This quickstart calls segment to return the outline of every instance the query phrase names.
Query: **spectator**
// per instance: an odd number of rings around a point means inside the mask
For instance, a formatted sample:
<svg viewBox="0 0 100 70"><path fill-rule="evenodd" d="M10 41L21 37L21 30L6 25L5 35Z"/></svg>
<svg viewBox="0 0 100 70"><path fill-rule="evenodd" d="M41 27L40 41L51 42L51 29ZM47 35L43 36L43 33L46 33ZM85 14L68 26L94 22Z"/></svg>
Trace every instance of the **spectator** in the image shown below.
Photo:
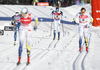
<svg viewBox="0 0 100 70"><path fill-rule="evenodd" d="M30 5L32 5L32 1L34 0L29 0Z"/></svg>
<svg viewBox="0 0 100 70"><path fill-rule="evenodd" d="M61 6L64 7L64 0L61 1Z"/></svg>
<svg viewBox="0 0 100 70"><path fill-rule="evenodd" d="M49 5L52 6L52 0L47 0L48 3L49 1Z"/></svg>
<svg viewBox="0 0 100 70"><path fill-rule="evenodd" d="M38 1L39 0L33 0L33 5L35 6Z"/></svg>
<svg viewBox="0 0 100 70"><path fill-rule="evenodd" d="M67 7L69 2L68 0L64 0L64 6Z"/></svg>

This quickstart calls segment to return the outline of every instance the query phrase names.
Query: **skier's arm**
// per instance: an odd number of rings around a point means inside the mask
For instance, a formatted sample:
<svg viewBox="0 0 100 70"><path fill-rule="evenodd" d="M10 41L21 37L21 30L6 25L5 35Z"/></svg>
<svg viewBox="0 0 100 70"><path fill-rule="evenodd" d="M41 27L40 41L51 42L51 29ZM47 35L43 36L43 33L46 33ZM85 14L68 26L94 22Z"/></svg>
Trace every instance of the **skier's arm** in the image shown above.
<svg viewBox="0 0 100 70"><path fill-rule="evenodd" d="M60 12L60 13L63 17L63 12L61 11Z"/></svg>
<svg viewBox="0 0 100 70"><path fill-rule="evenodd" d="M38 21L38 17L34 15L31 15L31 18L35 20L35 26L37 26Z"/></svg>
<svg viewBox="0 0 100 70"><path fill-rule="evenodd" d="M76 14L74 18L73 17L73 21L76 21L76 18L78 18L79 14L80 13Z"/></svg>
<svg viewBox="0 0 100 70"><path fill-rule="evenodd" d="M37 26L38 21L38 17L35 21L35 26Z"/></svg>
<svg viewBox="0 0 100 70"><path fill-rule="evenodd" d="M12 16L11 21L11 25L14 25L14 16Z"/></svg>
<svg viewBox="0 0 100 70"><path fill-rule="evenodd" d="M36 20L35 21L34 30L36 30L37 29L38 17L34 15L32 15L32 19Z"/></svg>
<svg viewBox="0 0 100 70"><path fill-rule="evenodd" d="M54 15L54 11L52 11L51 15Z"/></svg>
<svg viewBox="0 0 100 70"><path fill-rule="evenodd" d="M91 15L89 13L88 16L91 20L91 23L93 23L93 19Z"/></svg>
<svg viewBox="0 0 100 70"><path fill-rule="evenodd" d="M78 18L79 14L80 13L76 14L74 18L73 17L73 21L76 26L77 22L76 24L76 18Z"/></svg>

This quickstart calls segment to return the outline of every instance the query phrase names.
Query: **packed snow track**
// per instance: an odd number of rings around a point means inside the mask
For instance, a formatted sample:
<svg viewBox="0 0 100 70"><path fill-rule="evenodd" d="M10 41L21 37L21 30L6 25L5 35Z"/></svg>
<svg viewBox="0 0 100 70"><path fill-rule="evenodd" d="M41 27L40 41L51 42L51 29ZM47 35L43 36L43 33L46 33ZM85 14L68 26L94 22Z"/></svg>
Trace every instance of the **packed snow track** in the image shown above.
<svg viewBox="0 0 100 70"><path fill-rule="evenodd" d="M81 7L85 7L87 10L87 12L91 12L91 7L89 4L85 4L83 5L75 5L68 7L64 8L60 8L60 10L62 10L64 14L62 21L64 29L64 33L63 34L62 27L62 23L61 26L61 37L59 41L58 42L58 37L57 35L55 40L53 40L53 27L52 30L52 34L50 35L51 26L52 20L52 16L49 14L56 8L52 7L45 7L41 6L37 7L38 6L20 5L0 5L0 29L2 25L3 26L6 26L8 23L10 26L11 21L10 21L12 16L14 15L16 11L20 12L23 7L27 7L29 9L29 13L35 14L39 19L37 32L33 30L33 31L31 39L31 52L30 63L27 67L26 65L27 59L27 55L26 48L27 50L25 43L24 43L22 55L21 63L18 67L16 64L18 60L18 55L19 41L18 39L19 35L17 38L17 44L18 45L14 46L14 31L4 31L4 35L0 35L0 70L100 70L100 27L93 27L90 23L89 34L89 38L88 36L89 44L89 50L87 53L85 48L84 38L83 41L82 52L79 52L79 40L78 25L74 25L72 22L74 16L80 11ZM34 25L34 21L32 23L33 27Z"/></svg>

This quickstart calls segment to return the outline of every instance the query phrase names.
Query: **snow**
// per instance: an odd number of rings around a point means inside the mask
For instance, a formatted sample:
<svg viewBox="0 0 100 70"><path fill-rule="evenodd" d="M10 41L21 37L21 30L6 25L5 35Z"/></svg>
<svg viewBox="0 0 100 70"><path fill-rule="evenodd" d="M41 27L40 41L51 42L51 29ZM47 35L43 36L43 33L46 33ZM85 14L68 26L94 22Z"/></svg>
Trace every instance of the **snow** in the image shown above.
<svg viewBox="0 0 100 70"><path fill-rule="evenodd" d="M31 61L30 65L26 66L27 58L26 46L24 42L22 57L21 65L17 66L16 64L18 60L18 49L19 45L18 36L17 39L17 45L15 46L13 45L14 41L14 32L12 31L5 31L3 36L0 36L0 70L100 70L100 50L99 52L100 48L100 27L93 27L90 23L89 34L89 38L88 36L89 44L89 52L86 52L85 47L84 38L83 41L83 49L81 53L78 51L79 47L79 43L78 41L79 37L78 30L78 25L73 25L72 22L73 17L79 12L81 7L85 7L87 10L87 12L91 12L91 7L89 4L86 4L82 5L75 5L68 7L64 8L60 8L64 13L64 15L63 20L67 23L64 23L64 32L65 36L63 38L63 34L61 29L61 39L58 41L56 36L56 40L53 41L53 34L52 32L52 36L50 36L50 30L51 22L49 21L44 21L43 17L44 18L45 18L51 19L50 12L56 8L50 7L45 7L41 6L39 7L35 6L19 5L0 5L0 19L3 17L4 18L6 17L10 19L13 14L17 11L21 12L21 8L26 7L29 9L29 13L32 13L43 19L41 23L41 21L39 21L38 30L33 32L31 39L31 57ZM7 23L10 24L10 20L0 20L0 25L1 26L7 24ZM33 23L34 25L34 20ZM51 31L53 32L53 30ZM66 17L68 18L65 18Z"/></svg>

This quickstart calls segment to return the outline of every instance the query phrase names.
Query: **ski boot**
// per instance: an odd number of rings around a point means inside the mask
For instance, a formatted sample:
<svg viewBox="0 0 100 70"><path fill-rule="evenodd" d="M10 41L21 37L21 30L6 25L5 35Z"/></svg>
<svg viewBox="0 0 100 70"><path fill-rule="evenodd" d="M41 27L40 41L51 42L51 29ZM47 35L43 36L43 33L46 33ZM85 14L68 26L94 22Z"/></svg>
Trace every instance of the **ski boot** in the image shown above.
<svg viewBox="0 0 100 70"><path fill-rule="evenodd" d="M79 51L83 50L81 49L83 48L79 47Z"/></svg>
<svg viewBox="0 0 100 70"><path fill-rule="evenodd" d="M31 63L27 62L26 65L29 65Z"/></svg>
<svg viewBox="0 0 100 70"><path fill-rule="evenodd" d="M17 66L20 65L20 62L17 62Z"/></svg>
<svg viewBox="0 0 100 70"><path fill-rule="evenodd" d="M58 32L58 40L60 40L60 32Z"/></svg>
<svg viewBox="0 0 100 70"><path fill-rule="evenodd" d="M86 51L88 51L88 47L86 47Z"/></svg>
<svg viewBox="0 0 100 70"><path fill-rule="evenodd" d="M31 64L30 63L30 55L27 60L26 66L27 65Z"/></svg>
<svg viewBox="0 0 100 70"><path fill-rule="evenodd" d="M19 57L19 62L18 60L17 65L20 65L21 57Z"/></svg>

